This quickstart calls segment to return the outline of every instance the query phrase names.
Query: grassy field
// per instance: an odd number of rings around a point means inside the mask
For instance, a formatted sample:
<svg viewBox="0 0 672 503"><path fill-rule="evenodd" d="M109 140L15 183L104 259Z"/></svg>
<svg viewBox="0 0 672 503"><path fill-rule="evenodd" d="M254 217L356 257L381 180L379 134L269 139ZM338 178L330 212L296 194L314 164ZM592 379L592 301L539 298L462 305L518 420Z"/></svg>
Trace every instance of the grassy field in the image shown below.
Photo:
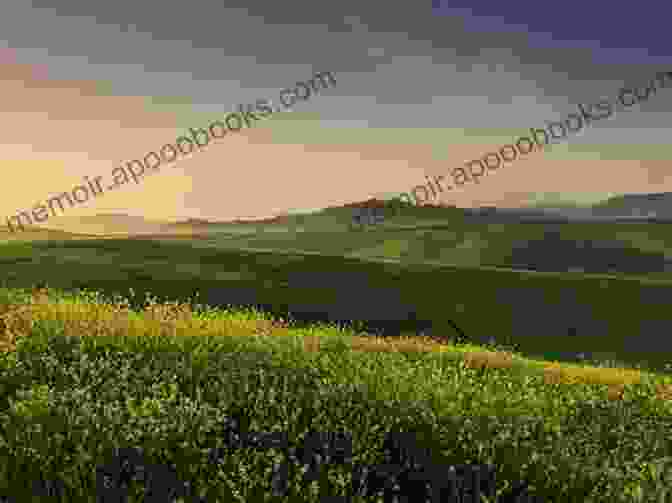
<svg viewBox="0 0 672 503"><path fill-rule="evenodd" d="M495 337L497 343L530 356L575 362L577 350L593 359L615 361L652 370L665 370L672 347L672 339L660 336L672 326L672 315L667 300L672 293L672 281L624 275L599 275L521 271L475 266L446 266L439 263L414 263L385 258L342 257L337 254L242 250L196 240L96 239L15 241L0 246L0 278L5 286L21 289L45 280L49 286L70 291L79 288L95 289L109 295L127 295L132 303L144 302L145 291L162 300L195 298L214 306L257 307L282 318L297 313L295 321L375 320L361 327L372 330L376 320L393 325L403 332L416 331L423 322L437 334L458 337L465 333L471 342L484 343Z"/></svg>
<svg viewBox="0 0 672 503"><path fill-rule="evenodd" d="M491 223L466 218L460 209L452 208L417 207L400 210L389 209L385 220L378 225L352 226L353 209L347 208L331 208L311 214L287 216L277 223L223 223L199 225L172 224L164 226L166 234L174 230L173 240L195 238L197 246L212 246L222 249L254 249L281 252L298 251L370 259L380 258L398 260L411 264L433 263L466 267L497 265L504 267L514 259L517 250L539 245L553 233L568 243L580 243L584 249L591 243L604 245L621 250L624 258L629 257L634 264L661 257L671 257L669 251L672 247L672 234L666 225L647 223L577 223L552 225L546 224ZM93 234L69 234L61 230L32 230L13 234L0 228L0 241L91 239ZM654 267L639 272L615 271L614 275L672 281L672 273ZM553 257L550 249L538 258ZM562 264L556 264L556 271L563 272ZM156 239L165 240L166 236L156 235ZM87 229L96 229L89 223ZM106 229L102 223L97 229ZM591 272L587 263L585 272Z"/></svg>
<svg viewBox="0 0 672 503"><path fill-rule="evenodd" d="M606 244L623 251L623 257L630 257L633 262L641 262L650 257L668 257L672 244L672 232L664 225L645 223L576 223L552 226L546 224L488 223L466 219L460 210L447 208L420 208L405 209L403 213L387 211L389 215L381 224L357 227L352 226L352 210L345 208L332 208L315 214L286 217L286 222L275 224L220 224L207 227L207 243L221 248L234 249L248 248L275 251L298 251L367 258L383 258L401 260L407 263L421 263L434 262L447 265L462 266L506 265L511 262L516 249L543 242L552 227L563 241L570 243L582 242ZM672 280L672 273L652 267L650 271L637 272L636 277Z"/></svg>
<svg viewBox="0 0 672 503"><path fill-rule="evenodd" d="M103 484L91 467L109 464L115 449L141 448L154 467L171 467L173 480L189 481L197 501L331 501L326 496L346 496L353 485L353 467L380 467L392 463L385 448L393 432L410 433L410 444L423 447L437 466L495 466L501 502L517 481L547 501L660 501L672 481L672 379L669 356L672 342L662 331L640 329L648 322L672 323L668 299L672 284L665 277L517 271L482 265L485 254L505 253L517 231L521 241L539 232L532 223L513 228L439 222L432 218L390 222L358 232L343 228L342 214L334 209L331 225L301 216L284 227L256 226L246 230L223 225L199 236L122 239L42 231L0 244L0 390L0 498L13 493L7 485L21 473L29 480L59 480L70 501L89 501ZM299 470L292 471L283 496L271 497L283 448L225 448L225 424L234 417L250 431L282 433L285 445L303 445L313 432L347 432L351 439L351 460L325 465L326 478L309 484ZM583 329L579 336L552 330L567 320L579 327L582 314L563 309L567 297L609 322L609 336ZM647 229L625 226L637 248L665 248L666 238L660 225L644 240ZM378 337L362 321L371 313L393 313L394 336ZM351 326L315 322L338 310L350 314ZM550 318L531 303L537 296L549 301L557 318ZM128 483L132 501L143 501L141 481ZM529 311L529 332L518 331L512 321ZM564 356L578 350L594 357L580 363ZM418 335L420 322L431 324L431 338ZM313 316L293 316L297 306L314 309ZM581 227L563 229L580 240ZM519 305L507 304L517 291L522 295ZM384 501L364 495L351 501ZM448 255L459 264L446 265Z"/></svg>
<svg viewBox="0 0 672 503"><path fill-rule="evenodd" d="M513 481L523 480L546 501L631 501L639 491L648 499L672 481L660 473L669 460L672 419L672 377L633 370L564 365L554 362L534 361L494 347L440 343L421 337L385 339L328 326L299 329L282 320L272 320L252 311L191 310L189 304L157 304L151 297L142 311L131 310L127 301L104 302L92 292L75 295L47 290L6 290L2 292L3 347L2 368L2 462L0 488L17 479L17 473L30 474L30 480L61 480L63 489L72 491L67 501L86 501L97 486L91 466L105 466L114 447L143 447L144 456L157 466L172 466L178 481L191 481L192 492L209 501L285 501L264 499L271 491L271 471L279 452L248 449L226 450L216 464L204 462L204 451L225 447L221 423L225 417L243 417L252 431L286 431L289 444L314 431L348 432L352 439L352 464L379 466L386 432L411 432L417 444L431 445L432 456L446 465L468 463L496 465L499 494ZM324 501L326 496L346 496L353 472L337 464L328 468L325 480L306 485L298 471L287 486L286 501ZM131 482L129 493L141 499L143 483Z"/></svg>
<svg viewBox="0 0 672 503"><path fill-rule="evenodd" d="M484 265L496 263L503 264L510 260L514 248L523 244L543 240L550 226L546 224L489 223L466 219L462 211L448 208L421 208L408 208L402 213L388 212L389 216L380 224L352 227L352 210L345 208L334 208L313 214L288 217L284 223L255 225L223 224L209 227L210 241L218 246L237 248L244 247L274 250L298 250L370 258L378 257L404 260L411 263L423 263L429 260L449 265ZM616 223L572 223L556 226L561 238L569 242L586 241L611 243L631 252L634 258L636 252L669 254L672 244L672 235L667 226L647 223L620 224ZM649 276L672 279L661 271L654 272Z"/></svg>

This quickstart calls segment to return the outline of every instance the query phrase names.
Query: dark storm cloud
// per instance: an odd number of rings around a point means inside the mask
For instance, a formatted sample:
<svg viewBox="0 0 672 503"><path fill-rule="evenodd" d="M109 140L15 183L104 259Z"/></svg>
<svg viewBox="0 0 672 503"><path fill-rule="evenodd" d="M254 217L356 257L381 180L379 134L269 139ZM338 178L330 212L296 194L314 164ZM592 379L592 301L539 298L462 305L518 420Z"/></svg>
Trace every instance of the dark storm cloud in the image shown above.
<svg viewBox="0 0 672 503"><path fill-rule="evenodd" d="M34 0L32 11L23 1L15 0L3 3L2 34L16 46L48 48L49 55L80 56L66 70L71 74L82 74L77 65L98 65L101 79L109 79L129 94L191 96L196 103L226 107L271 94L313 71L332 71L340 76L338 88L310 108L326 120L366 120L372 127L396 124L402 127L522 127L566 113L573 105L612 95L623 85L639 85L662 68L658 59L641 57L670 49L636 46L637 37L628 34L622 24L630 15L630 10L612 5L610 11L599 14L585 2L575 5L574 14L557 15L555 24L548 20L549 7L503 10L479 0L459 9L426 2L345 0L337 2L242 0L188 3L174 0L127 2L54 1ZM620 124L603 124L603 130L621 127L655 127L663 124L663 115L651 117L637 113ZM590 24L594 37L586 42L566 43L575 26L583 35ZM620 29L624 42L632 44L632 51L614 49L613 33ZM651 111L670 112L670 99L649 106ZM529 34L528 30L546 33L546 44ZM659 27L658 15L651 10L647 19ZM645 19L641 12L634 18L641 24ZM601 44L602 35L612 43ZM554 15L563 9L552 7Z"/></svg>

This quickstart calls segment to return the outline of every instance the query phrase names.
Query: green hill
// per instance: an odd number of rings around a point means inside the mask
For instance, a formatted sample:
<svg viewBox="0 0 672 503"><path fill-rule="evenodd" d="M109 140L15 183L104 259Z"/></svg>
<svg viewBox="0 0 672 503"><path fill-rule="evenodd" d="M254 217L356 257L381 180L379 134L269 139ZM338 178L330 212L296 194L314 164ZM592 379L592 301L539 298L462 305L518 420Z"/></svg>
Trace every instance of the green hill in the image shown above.
<svg viewBox="0 0 672 503"><path fill-rule="evenodd" d="M288 216L278 223L260 224L219 224L208 227L208 238L200 244L228 249L246 249L287 252L303 252L369 259L388 259L417 264L431 262L456 266L490 266L560 272L575 270L605 274L626 274L651 278L672 279L667 266L672 248L672 234L666 225L645 222L621 223L599 223L575 222L560 224L491 221L466 215L464 209L445 207L401 208L387 207L385 221L372 225L353 225L353 207L327 209L313 214Z"/></svg>

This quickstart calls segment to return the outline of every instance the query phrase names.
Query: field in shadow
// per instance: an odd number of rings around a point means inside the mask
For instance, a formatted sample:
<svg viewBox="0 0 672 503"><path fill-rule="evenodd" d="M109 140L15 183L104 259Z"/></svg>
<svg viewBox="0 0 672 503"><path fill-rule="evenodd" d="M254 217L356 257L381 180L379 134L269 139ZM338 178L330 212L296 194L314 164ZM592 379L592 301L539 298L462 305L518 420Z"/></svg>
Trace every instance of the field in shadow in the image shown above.
<svg viewBox="0 0 672 503"><path fill-rule="evenodd" d="M308 325L317 322L343 323L359 330L390 336L411 332L429 331L436 338L459 339L464 337L479 344L493 341L528 355L572 361L582 357L623 362L653 369L663 369L672 346L672 340L663 336L672 329L672 312L668 307L672 284L624 277L604 277L573 273L542 273L392 262L379 262L331 256L252 252L193 246L190 242L104 239L98 240L17 242L0 246L0 276L9 287L31 287L39 283L66 290L89 289L126 296L136 305L142 305L149 291L160 300L183 300L223 307L254 307L273 315Z"/></svg>

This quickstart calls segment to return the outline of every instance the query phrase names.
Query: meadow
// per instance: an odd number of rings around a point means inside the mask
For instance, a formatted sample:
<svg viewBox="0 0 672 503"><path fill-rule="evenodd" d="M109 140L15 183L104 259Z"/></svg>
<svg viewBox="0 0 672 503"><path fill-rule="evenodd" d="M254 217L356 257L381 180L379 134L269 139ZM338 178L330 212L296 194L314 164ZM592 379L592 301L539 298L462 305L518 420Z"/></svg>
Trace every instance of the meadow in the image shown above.
<svg viewBox="0 0 672 503"><path fill-rule="evenodd" d="M0 329L3 351L0 361L0 498L36 495L36 480L60 489L67 501L94 501L105 487L102 467L114 465L120 449L142 448L143 460L175 483L177 501L346 501L383 501L383 488L353 493L356 472L369 482L389 467L389 438L401 436L446 476L445 466L494 466L497 501L533 501L512 498L512 489L524 485L526 494L547 502L663 501L671 484L672 382L663 333L640 333L632 329L644 317L672 317L664 302L637 305L635 310L613 308L633 298L670 287L664 279L567 273L532 273L495 268L457 266L345 256L344 250L305 253L275 244L275 251L253 251L221 244L237 238L223 232L201 240L66 238L5 241L0 247ZM560 298L564 286L613 321L609 339L595 335L545 337L554 327L536 326L537 337L516 334L505 322L511 311L496 301L495 292L523 285ZM303 446L314 433L342 433L350 438L349 455L321 464L319 480L308 481L298 462L288 463L290 446ZM230 448L230 424L234 419L247 432L271 432L281 436L283 445ZM409 312L388 320L399 329L392 335L367 331L367 312L389 313L395 303ZM154 485L154 499L161 490L146 469L144 477L127 480L128 501L154 501L143 488ZM582 351L615 357L581 362L551 357L577 350L579 343ZM353 321L352 327L317 321L339 309ZM416 322L431 321L431 336L418 336ZM371 239L379 231L354 233L348 239ZM458 336L445 319L457 321L465 336ZM277 488L282 465L287 467L283 491ZM299 305L312 315L292 317ZM269 239L268 234L257 230L255 240Z"/></svg>

